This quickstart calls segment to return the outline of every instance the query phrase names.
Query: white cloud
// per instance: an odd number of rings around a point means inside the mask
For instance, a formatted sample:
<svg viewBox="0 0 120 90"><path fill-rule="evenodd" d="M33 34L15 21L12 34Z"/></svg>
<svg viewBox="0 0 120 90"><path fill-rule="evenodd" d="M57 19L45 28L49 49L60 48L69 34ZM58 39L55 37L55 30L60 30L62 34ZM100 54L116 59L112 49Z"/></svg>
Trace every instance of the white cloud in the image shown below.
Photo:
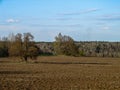
<svg viewBox="0 0 120 90"><path fill-rule="evenodd" d="M96 8L93 8L86 10L82 12L80 12L84 14L85 13L89 13L94 12L99 10L101 9Z"/></svg>
<svg viewBox="0 0 120 90"><path fill-rule="evenodd" d="M102 27L102 30L109 30L111 28L109 26L106 26Z"/></svg>
<svg viewBox="0 0 120 90"><path fill-rule="evenodd" d="M4 31L3 32L5 31L16 32L24 32L24 31L29 29L29 27L20 25L16 25L10 24L8 25L0 25L0 31ZM30 28L30 30L31 30L31 29Z"/></svg>
<svg viewBox="0 0 120 90"><path fill-rule="evenodd" d="M59 14L62 15L79 15L89 13L99 11L101 9L95 8L92 8L78 12L75 12L65 13Z"/></svg>
<svg viewBox="0 0 120 90"><path fill-rule="evenodd" d="M103 20L107 20L116 21L120 20L120 14L118 13L112 13L114 14L103 15L98 19Z"/></svg>
<svg viewBox="0 0 120 90"><path fill-rule="evenodd" d="M16 19L12 19L12 18L5 21L8 23L18 23L20 21Z"/></svg>
<svg viewBox="0 0 120 90"><path fill-rule="evenodd" d="M51 25L52 24L44 25L36 24L32 24L29 26L38 27L81 27L83 25L77 24L73 24L61 25L57 24Z"/></svg>

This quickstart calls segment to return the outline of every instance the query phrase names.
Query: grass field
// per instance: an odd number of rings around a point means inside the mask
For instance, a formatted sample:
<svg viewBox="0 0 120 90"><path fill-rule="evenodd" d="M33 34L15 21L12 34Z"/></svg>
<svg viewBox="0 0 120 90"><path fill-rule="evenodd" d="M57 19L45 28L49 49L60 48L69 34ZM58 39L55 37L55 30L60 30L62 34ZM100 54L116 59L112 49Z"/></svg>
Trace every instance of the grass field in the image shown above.
<svg viewBox="0 0 120 90"><path fill-rule="evenodd" d="M41 56L43 57L39 57L37 61L29 61L28 63L22 62L16 59L10 58L0 58L0 90L120 90L120 58L107 58L87 57L77 57L57 56L51 56L49 57L45 56Z"/></svg>

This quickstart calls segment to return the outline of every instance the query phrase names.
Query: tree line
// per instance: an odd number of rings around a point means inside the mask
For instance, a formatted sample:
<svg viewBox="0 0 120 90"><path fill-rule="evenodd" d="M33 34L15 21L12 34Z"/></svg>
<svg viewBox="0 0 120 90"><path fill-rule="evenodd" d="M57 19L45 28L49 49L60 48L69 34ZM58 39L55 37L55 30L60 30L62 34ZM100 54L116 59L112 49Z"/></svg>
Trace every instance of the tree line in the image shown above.
<svg viewBox="0 0 120 90"><path fill-rule="evenodd" d="M120 57L120 43L118 42L108 43L110 42L75 42L72 37L66 35L62 35L60 32L55 38L55 41L50 43L38 43L34 41L34 36L30 33L26 33L20 34L22 33L13 34L8 35L8 37L4 37L0 39L0 57L18 57L25 61L29 60L27 59L32 59L34 60L38 58L36 57L43 54L43 53L47 55L59 55L76 56L88 56L110 57Z"/></svg>
<svg viewBox="0 0 120 90"><path fill-rule="evenodd" d="M27 61L28 59L29 58L34 59L38 58L36 57L41 54L41 50L40 49L37 45L37 44L34 40L34 36L30 33L23 33L25 34L17 33L16 35L12 33L13 34L11 34L7 37L2 38L0 41L0 57L7 57L5 56L14 57L19 57L24 60ZM63 35L60 33L59 32L58 36L55 37L55 42L54 40L53 47L54 55L64 55L73 56L77 56L78 52L78 48L75 43L73 39L69 36Z"/></svg>
<svg viewBox="0 0 120 90"><path fill-rule="evenodd" d="M36 45L40 48L41 52L42 50L45 54L46 52L54 55L65 55L78 56L93 57L120 57L120 42L112 42L96 41L83 41L77 42L73 40L70 36L62 35L60 32L55 38L55 42L53 43L46 43L48 42L39 43Z"/></svg>

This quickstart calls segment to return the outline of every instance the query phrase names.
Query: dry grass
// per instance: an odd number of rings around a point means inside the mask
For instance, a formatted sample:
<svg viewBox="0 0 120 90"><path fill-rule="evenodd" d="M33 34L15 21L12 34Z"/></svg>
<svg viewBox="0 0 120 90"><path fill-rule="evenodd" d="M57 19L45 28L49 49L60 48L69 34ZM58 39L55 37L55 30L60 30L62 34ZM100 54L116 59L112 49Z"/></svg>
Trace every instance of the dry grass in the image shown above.
<svg viewBox="0 0 120 90"><path fill-rule="evenodd" d="M14 60L10 58L1 58L0 61L0 90L120 90L120 58L106 58L86 57L74 57L58 56L54 56L52 57L39 57L37 61L33 62L31 61L27 63L23 62L18 61L20 60L14 59Z"/></svg>

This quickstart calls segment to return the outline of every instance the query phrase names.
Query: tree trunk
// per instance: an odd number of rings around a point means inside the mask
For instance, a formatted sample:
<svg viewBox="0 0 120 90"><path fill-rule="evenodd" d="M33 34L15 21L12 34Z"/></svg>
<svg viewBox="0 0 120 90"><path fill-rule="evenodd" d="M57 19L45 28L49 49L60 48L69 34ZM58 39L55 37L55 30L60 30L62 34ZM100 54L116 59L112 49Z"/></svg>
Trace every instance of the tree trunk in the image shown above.
<svg viewBox="0 0 120 90"><path fill-rule="evenodd" d="M28 57L27 56L24 56L24 59L27 63Z"/></svg>

